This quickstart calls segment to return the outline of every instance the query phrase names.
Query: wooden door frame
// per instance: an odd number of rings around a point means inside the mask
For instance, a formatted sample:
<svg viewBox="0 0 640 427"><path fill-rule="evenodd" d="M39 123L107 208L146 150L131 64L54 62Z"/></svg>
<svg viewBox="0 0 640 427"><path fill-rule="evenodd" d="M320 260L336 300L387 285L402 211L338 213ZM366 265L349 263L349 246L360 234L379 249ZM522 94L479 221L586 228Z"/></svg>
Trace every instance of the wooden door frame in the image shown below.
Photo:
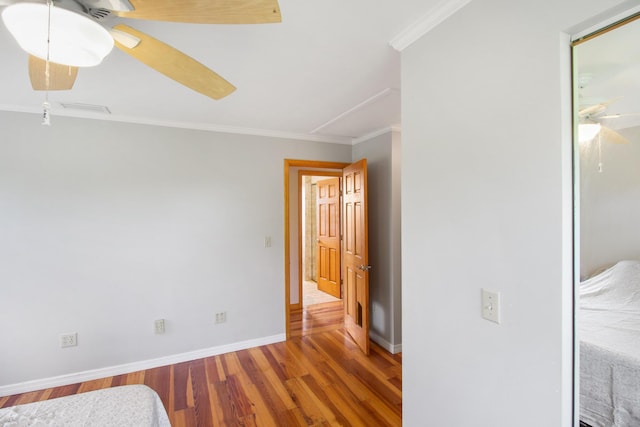
<svg viewBox="0 0 640 427"><path fill-rule="evenodd" d="M300 214L301 208L301 183L303 175L307 175L324 176L331 173L342 176L342 170L351 163L306 160L284 159L284 237L285 303L285 318L286 338L290 339L290 310L295 307L291 307L291 273L290 220L290 211L291 207L290 196L291 187L290 182L291 169L296 168L301 168L298 172L298 237L297 241L298 247L298 281L300 304L302 304L301 279L302 279L301 222Z"/></svg>

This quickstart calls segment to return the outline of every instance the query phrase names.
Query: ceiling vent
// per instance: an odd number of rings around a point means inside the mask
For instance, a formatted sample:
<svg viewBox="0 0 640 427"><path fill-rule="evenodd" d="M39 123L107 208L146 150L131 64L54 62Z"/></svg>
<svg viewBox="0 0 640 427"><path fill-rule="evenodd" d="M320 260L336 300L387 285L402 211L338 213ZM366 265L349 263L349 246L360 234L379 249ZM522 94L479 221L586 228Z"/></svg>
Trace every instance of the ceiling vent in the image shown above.
<svg viewBox="0 0 640 427"><path fill-rule="evenodd" d="M107 114L111 114L110 110L105 106L89 104L79 103L59 103L65 109L72 110L76 110L89 112Z"/></svg>

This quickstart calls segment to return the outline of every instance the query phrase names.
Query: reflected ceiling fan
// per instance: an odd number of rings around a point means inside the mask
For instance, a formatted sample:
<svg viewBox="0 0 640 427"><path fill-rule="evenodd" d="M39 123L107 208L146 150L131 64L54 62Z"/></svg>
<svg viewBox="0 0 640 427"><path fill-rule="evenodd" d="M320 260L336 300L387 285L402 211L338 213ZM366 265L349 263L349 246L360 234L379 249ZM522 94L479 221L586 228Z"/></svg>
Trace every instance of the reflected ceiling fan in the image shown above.
<svg viewBox="0 0 640 427"><path fill-rule="evenodd" d="M578 113L579 121L579 142L586 142L590 141L599 135L601 139L614 143L622 144L629 143L629 140L609 127L602 124L608 119L613 119L625 116L631 114L606 114L607 107L621 98L615 98L580 109Z"/></svg>
<svg viewBox="0 0 640 427"><path fill-rule="evenodd" d="M29 75L34 90L67 90L73 87L79 67L98 65L114 46L157 71L198 92L214 99L221 99L234 91L235 87L216 73L184 53L140 31L121 23L110 28L109 23L119 18L205 24L252 24L281 22L278 0L40 0L0 0L3 21L22 49L29 53Z"/></svg>

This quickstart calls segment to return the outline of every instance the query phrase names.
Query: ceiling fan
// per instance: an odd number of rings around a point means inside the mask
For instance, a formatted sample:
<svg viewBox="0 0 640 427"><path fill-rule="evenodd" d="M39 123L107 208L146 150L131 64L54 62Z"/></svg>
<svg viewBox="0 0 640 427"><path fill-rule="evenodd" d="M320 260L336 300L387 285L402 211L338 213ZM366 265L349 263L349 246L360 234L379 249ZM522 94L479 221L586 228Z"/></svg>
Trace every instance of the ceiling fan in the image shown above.
<svg viewBox="0 0 640 427"><path fill-rule="evenodd" d="M281 16L277 0L44 0L0 0L0 6L5 6L2 15L5 25L23 50L30 54L29 63L29 75L34 90L68 90L73 86L79 67L97 65L115 46L129 55L170 78L202 94L219 100L235 91L234 86L209 68L182 52L156 39L125 24L108 25L119 18L205 24L252 24L281 22Z"/></svg>
<svg viewBox="0 0 640 427"><path fill-rule="evenodd" d="M629 140L609 127L603 124L608 119L615 119L628 114L605 114L609 105L617 101L619 98L613 99L585 107L579 110L578 114L579 120L579 142L585 142L589 141L599 135L603 139L610 142L622 144L629 143Z"/></svg>

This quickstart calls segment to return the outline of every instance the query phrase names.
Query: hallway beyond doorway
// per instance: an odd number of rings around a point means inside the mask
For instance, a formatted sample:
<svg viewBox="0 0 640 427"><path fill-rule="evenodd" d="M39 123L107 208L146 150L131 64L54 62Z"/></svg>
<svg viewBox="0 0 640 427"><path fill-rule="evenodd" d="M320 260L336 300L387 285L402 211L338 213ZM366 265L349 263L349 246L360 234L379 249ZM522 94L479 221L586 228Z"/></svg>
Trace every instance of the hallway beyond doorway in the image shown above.
<svg viewBox="0 0 640 427"><path fill-rule="evenodd" d="M341 301L340 299L318 289L317 282L309 280L303 280L303 306L306 307L312 305L329 302L334 302Z"/></svg>

